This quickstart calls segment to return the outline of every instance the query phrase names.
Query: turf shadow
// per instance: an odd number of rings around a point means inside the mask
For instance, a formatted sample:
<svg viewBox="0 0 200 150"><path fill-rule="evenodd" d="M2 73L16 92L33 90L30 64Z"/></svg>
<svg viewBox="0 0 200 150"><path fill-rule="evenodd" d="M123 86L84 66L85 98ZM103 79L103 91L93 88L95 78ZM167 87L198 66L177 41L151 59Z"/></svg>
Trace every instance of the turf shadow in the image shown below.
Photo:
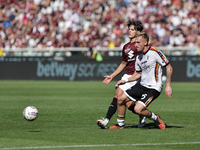
<svg viewBox="0 0 200 150"><path fill-rule="evenodd" d="M156 125L154 124L156 123L146 123L144 127L140 129L158 129L160 128ZM166 124L166 128L185 128L182 126L170 126ZM138 128L138 125L126 125L125 129L126 128Z"/></svg>

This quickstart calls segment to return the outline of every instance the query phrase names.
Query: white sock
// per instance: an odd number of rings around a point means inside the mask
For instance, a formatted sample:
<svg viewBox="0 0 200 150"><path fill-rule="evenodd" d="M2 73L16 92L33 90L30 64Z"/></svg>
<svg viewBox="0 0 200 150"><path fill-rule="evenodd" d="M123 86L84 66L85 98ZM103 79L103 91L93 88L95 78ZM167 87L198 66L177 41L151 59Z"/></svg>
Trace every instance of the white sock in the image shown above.
<svg viewBox="0 0 200 150"><path fill-rule="evenodd" d="M125 116L117 116L117 121L119 126L124 126L125 118Z"/></svg>
<svg viewBox="0 0 200 150"><path fill-rule="evenodd" d="M151 119L155 121L156 121L157 117L152 111L152 114Z"/></svg>

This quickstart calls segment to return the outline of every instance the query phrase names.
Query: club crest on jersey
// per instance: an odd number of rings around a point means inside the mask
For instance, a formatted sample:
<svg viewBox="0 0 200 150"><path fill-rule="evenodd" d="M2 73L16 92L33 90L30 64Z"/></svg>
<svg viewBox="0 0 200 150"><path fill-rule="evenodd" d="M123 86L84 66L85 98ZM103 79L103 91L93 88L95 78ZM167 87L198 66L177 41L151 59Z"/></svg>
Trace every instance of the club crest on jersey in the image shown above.
<svg viewBox="0 0 200 150"><path fill-rule="evenodd" d="M123 51L126 53L127 53L132 50L128 47Z"/></svg>
<svg viewBox="0 0 200 150"><path fill-rule="evenodd" d="M138 59L139 57L140 62L143 57L143 53L141 53L140 55L139 53Z"/></svg>

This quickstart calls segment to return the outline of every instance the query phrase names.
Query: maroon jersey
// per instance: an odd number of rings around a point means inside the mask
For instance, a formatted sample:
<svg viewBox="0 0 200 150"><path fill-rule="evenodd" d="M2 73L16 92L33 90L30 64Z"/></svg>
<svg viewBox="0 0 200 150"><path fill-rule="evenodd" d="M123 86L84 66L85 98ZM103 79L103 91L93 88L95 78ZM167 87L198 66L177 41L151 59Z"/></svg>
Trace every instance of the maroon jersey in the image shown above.
<svg viewBox="0 0 200 150"><path fill-rule="evenodd" d="M135 42L131 43L130 41L129 43L125 44L123 48L122 56L122 60L126 62L127 62L125 73L125 74L132 75L134 73L135 69L135 62L137 55L138 55L142 52L138 52L135 47Z"/></svg>

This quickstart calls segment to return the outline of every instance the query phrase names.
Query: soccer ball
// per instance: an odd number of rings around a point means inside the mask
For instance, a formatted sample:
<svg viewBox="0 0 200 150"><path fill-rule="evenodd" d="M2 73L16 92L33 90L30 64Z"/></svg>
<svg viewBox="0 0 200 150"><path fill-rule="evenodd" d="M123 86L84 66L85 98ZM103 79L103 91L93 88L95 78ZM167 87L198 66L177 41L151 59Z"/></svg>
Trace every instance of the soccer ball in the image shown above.
<svg viewBox="0 0 200 150"><path fill-rule="evenodd" d="M164 74L162 77L162 82L165 83L167 79L167 78Z"/></svg>
<svg viewBox="0 0 200 150"><path fill-rule="evenodd" d="M27 106L23 111L23 115L26 120L31 121L35 120L38 116L38 111L36 107L32 106Z"/></svg>

